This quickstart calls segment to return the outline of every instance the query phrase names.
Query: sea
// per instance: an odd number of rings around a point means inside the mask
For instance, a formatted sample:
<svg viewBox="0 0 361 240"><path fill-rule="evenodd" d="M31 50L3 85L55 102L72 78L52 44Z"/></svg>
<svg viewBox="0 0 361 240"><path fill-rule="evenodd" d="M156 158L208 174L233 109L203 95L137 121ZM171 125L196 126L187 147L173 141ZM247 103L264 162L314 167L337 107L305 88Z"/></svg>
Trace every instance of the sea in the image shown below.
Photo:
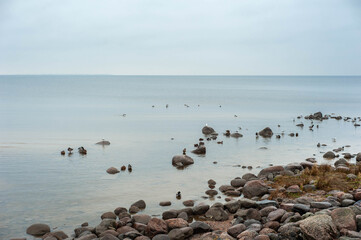
<svg viewBox="0 0 361 240"><path fill-rule="evenodd" d="M248 172L256 174L263 168L271 165L284 165L294 162L301 162L310 157L315 157L318 163L334 163L322 158L323 153L338 147L350 145L344 152L356 153L361 152L361 128L350 121L336 120L314 121L314 131L309 130L311 122L297 116L304 116L320 111L324 114L333 114L351 118L361 116L361 76L126 76L104 75L36 75L4 76L0 77L0 240L21 237L33 238L26 234L26 228L35 223L46 223L53 229L62 230L70 236L75 228L86 222L95 227L100 221L101 214L119 207L129 207L134 202L143 198L148 206L141 213L159 216L165 210L183 208L183 200L194 200L196 204L205 203L224 202L225 195L219 194L221 198L207 199L202 198L208 188L207 180L214 179L217 183L217 188ZM199 138L204 137L201 130L206 125L213 127L219 133L218 140L205 141L207 152L203 157L191 153ZM184 169L178 169L171 165L172 156L181 154L184 148L195 163ZM280 139L273 138L268 139L256 138L255 133L269 126L275 134L284 134ZM109 167L119 167L132 164L133 169L131 173L127 171L112 175L105 173ZM243 134L242 138L228 138L222 134L227 130ZM159 207L159 201L172 201L170 207ZM109 147L94 144L104 139L110 141ZM87 155L80 155L76 149L82 146L87 149ZM60 151L74 148L74 154L61 155ZM177 201L176 194L180 190L183 199ZM290 137L288 133L298 133L298 137ZM302 128L295 126L302 122L306 126ZM316 143L327 144L319 149ZM252 169L240 167L252 165Z"/></svg>

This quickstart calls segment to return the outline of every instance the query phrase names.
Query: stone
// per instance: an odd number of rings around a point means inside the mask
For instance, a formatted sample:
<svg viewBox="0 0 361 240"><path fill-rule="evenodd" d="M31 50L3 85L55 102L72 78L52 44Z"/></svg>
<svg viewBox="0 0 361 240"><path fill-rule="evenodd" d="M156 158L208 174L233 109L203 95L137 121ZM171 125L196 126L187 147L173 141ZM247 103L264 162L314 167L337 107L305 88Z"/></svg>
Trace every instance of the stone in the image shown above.
<svg viewBox="0 0 361 240"><path fill-rule="evenodd" d="M190 227L185 227L183 228L179 228L171 230L168 234L169 238L172 240L183 240L188 238L193 235L193 229Z"/></svg>
<svg viewBox="0 0 361 240"><path fill-rule="evenodd" d="M331 151L326 152L323 156L323 158L330 159L332 159L336 157L336 155Z"/></svg>
<svg viewBox="0 0 361 240"><path fill-rule="evenodd" d="M336 162L335 160L334 166L337 167L340 165L348 166L347 165L349 164L347 160L343 158L340 159L339 158Z"/></svg>
<svg viewBox="0 0 361 240"><path fill-rule="evenodd" d="M286 190L287 193L300 193L303 191L301 191L299 186L297 185L291 185L293 186L289 186Z"/></svg>
<svg viewBox="0 0 361 240"><path fill-rule="evenodd" d="M251 180L253 181L248 181L243 188L243 193L246 198L251 198L256 196L258 197L263 196L263 195L268 193L268 187L263 181L259 180Z"/></svg>
<svg viewBox="0 0 361 240"><path fill-rule="evenodd" d="M269 228L274 230L277 231L280 226L280 223L277 221L270 221L266 222L263 226L265 228Z"/></svg>
<svg viewBox="0 0 361 240"><path fill-rule="evenodd" d="M124 234L128 232L132 232L136 230L137 229L132 228L134 227L127 226L123 226L119 228L118 227L117 232L120 234Z"/></svg>
<svg viewBox="0 0 361 240"><path fill-rule="evenodd" d="M237 201L240 203L240 207L243 208L258 208L259 206L256 201L251 200L246 198L241 198Z"/></svg>
<svg viewBox="0 0 361 240"><path fill-rule="evenodd" d="M141 223L147 225L151 218L151 216L144 214L136 214L138 215L133 215L132 217L134 221L134 222L139 223Z"/></svg>
<svg viewBox="0 0 361 240"><path fill-rule="evenodd" d="M230 136L234 138L240 138L244 136L240 133L236 132L234 134L233 132Z"/></svg>
<svg viewBox="0 0 361 240"><path fill-rule="evenodd" d="M219 189L221 192L225 192L231 190L235 190L235 188L230 185L223 185L219 187Z"/></svg>
<svg viewBox="0 0 361 240"><path fill-rule="evenodd" d="M147 226L146 224L142 224L142 223L135 222L133 225L133 228L142 234L144 234L146 230Z"/></svg>
<svg viewBox="0 0 361 240"><path fill-rule="evenodd" d="M240 179L236 178L238 179L233 179L231 182L231 186L235 188L242 187L246 184L247 181L244 179Z"/></svg>
<svg viewBox="0 0 361 240"><path fill-rule="evenodd" d="M151 239L154 240L170 240L169 236L166 234L159 234L155 236Z"/></svg>
<svg viewBox="0 0 361 240"><path fill-rule="evenodd" d="M266 207L262 209L259 211L262 217L267 217L269 213L274 211L278 209L274 206L269 206L267 207Z"/></svg>
<svg viewBox="0 0 361 240"><path fill-rule="evenodd" d="M204 214L209 210L210 206L208 205L198 205L192 208L194 216L195 215L202 215Z"/></svg>
<svg viewBox="0 0 361 240"><path fill-rule="evenodd" d="M168 219L164 221L167 223L168 229L180 228L187 227L188 227L188 222L181 218L175 218L171 219Z"/></svg>
<svg viewBox="0 0 361 240"><path fill-rule="evenodd" d="M193 230L194 235L195 234L199 233L203 233L211 231L211 227L207 224L203 222L199 221L196 221L192 223L191 222L190 226Z"/></svg>
<svg viewBox="0 0 361 240"><path fill-rule="evenodd" d="M272 130L268 127L265 128L258 133L259 135L265 138L269 138L273 136L273 134Z"/></svg>
<svg viewBox="0 0 361 240"><path fill-rule="evenodd" d="M216 132L215 131L213 128L208 126L204 126L202 129L202 133L206 135L208 135Z"/></svg>
<svg viewBox="0 0 361 240"><path fill-rule="evenodd" d="M311 202L310 205L312 208L323 209L327 209L332 207L332 204L328 202Z"/></svg>
<svg viewBox="0 0 361 240"><path fill-rule="evenodd" d="M100 240L118 240L120 239L115 236L111 234L105 234L107 235L102 235L104 236L100 237Z"/></svg>
<svg viewBox="0 0 361 240"><path fill-rule="evenodd" d="M108 168L106 171L108 174L115 174L120 172L117 168L113 167Z"/></svg>
<svg viewBox="0 0 361 240"><path fill-rule="evenodd" d="M205 216L210 219L217 221L223 221L228 220L228 216L227 212L224 211L223 208L217 207L212 207L206 212Z"/></svg>
<svg viewBox="0 0 361 240"><path fill-rule="evenodd" d="M306 213L310 211L310 207L308 205L302 204L294 204L293 207L293 211L296 212L300 213L301 215Z"/></svg>
<svg viewBox="0 0 361 240"><path fill-rule="evenodd" d="M200 146L198 146L195 150L191 151L192 153L197 154L206 154L206 147L202 145Z"/></svg>
<svg viewBox="0 0 361 240"><path fill-rule="evenodd" d="M274 201L275 200L271 200L265 199L267 200L258 201L256 202L259 207L259 208L263 208L271 206L273 206L277 208L279 207L279 206L278 202Z"/></svg>
<svg viewBox="0 0 361 240"><path fill-rule="evenodd" d="M152 237L158 234L163 234L168 232L168 229L167 224L164 220L157 218L150 218L152 219L148 222L146 232L148 236Z"/></svg>
<svg viewBox="0 0 361 240"><path fill-rule="evenodd" d="M360 162L361 160L361 152L357 154L356 157L356 162Z"/></svg>
<svg viewBox="0 0 361 240"><path fill-rule="evenodd" d="M99 235L103 232L109 229L116 229L116 221L113 219L103 219L99 225L95 227L95 232L98 236Z"/></svg>
<svg viewBox="0 0 361 240"><path fill-rule="evenodd" d="M240 208L240 204L239 201L234 200L229 202L228 202L224 204L224 208L228 210L230 213L234 213Z"/></svg>
<svg viewBox="0 0 361 240"><path fill-rule="evenodd" d="M257 209L251 208L249 209L247 209L246 214L246 219L253 219L259 221L261 220L261 215Z"/></svg>
<svg viewBox="0 0 361 240"><path fill-rule="evenodd" d="M80 236L83 232L87 232L91 233L95 231L95 228L87 227L82 227L74 229L75 237L80 237Z"/></svg>
<svg viewBox="0 0 361 240"><path fill-rule="evenodd" d="M306 192L316 191L314 190L316 190L316 186L312 184L307 184L303 186L303 190Z"/></svg>
<svg viewBox="0 0 361 240"><path fill-rule="evenodd" d="M195 206L194 205L194 200L185 200L187 201L183 201L183 205L189 207Z"/></svg>
<svg viewBox="0 0 361 240"><path fill-rule="evenodd" d="M169 201L163 201L158 204L161 206L170 206L171 204L171 202Z"/></svg>
<svg viewBox="0 0 361 240"><path fill-rule="evenodd" d="M246 181L255 180L259 178L255 175L251 173L247 173L243 175L242 178L243 179L245 179Z"/></svg>
<svg viewBox="0 0 361 240"><path fill-rule="evenodd" d="M138 201L132 204L131 206L135 206L139 208L140 209L145 209L146 208L146 204L144 200L138 200Z"/></svg>
<svg viewBox="0 0 361 240"><path fill-rule="evenodd" d="M170 210L163 212L162 217L164 220L170 219L173 218L177 218L178 214L179 213L175 210Z"/></svg>
<svg viewBox="0 0 361 240"><path fill-rule="evenodd" d="M241 233L246 230L246 226L243 224L238 224L233 226L229 228L228 227L227 233L231 236L235 238Z"/></svg>
<svg viewBox="0 0 361 240"><path fill-rule="evenodd" d="M267 177L270 173L274 175L273 176L281 174L279 173L285 170L283 166L270 166L272 167L268 167L261 170L258 175L259 179L261 177Z"/></svg>
<svg viewBox="0 0 361 240"><path fill-rule="evenodd" d="M244 231L237 236L237 239L253 239L259 234L256 231L252 230L246 230Z"/></svg>
<svg viewBox="0 0 361 240"><path fill-rule="evenodd" d="M110 145L110 142L105 140L102 140L102 141L95 143L98 145Z"/></svg>
<svg viewBox="0 0 361 240"><path fill-rule="evenodd" d="M278 209L274 211L269 213L267 217L268 220L271 221L280 221L282 217L286 212L284 209Z"/></svg>
<svg viewBox="0 0 361 240"><path fill-rule="evenodd" d="M123 207L119 207L114 210L114 214L117 216L121 213L126 213L129 211L125 208Z"/></svg>
<svg viewBox="0 0 361 240"><path fill-rule="evenodd" d="M189 220L188 215L186 212L180 212L177 217L178 218L185 219L183 220L188 221Z"/></svg>
<svg viewBox="0 0 361 240"><path fill-rule="evenodd" d="M356 202L353 200L349 199L345 199L341 201L341 206L343 207L347 207L354 204Z"/></svg>
<svg viewBox="0 0 361 240"><path fill-rule="evenodd" d="M41 236L45 235L45 234L50 232L50 228L49 226L45 224L37 223L32 225L27 228L26 233L33 236Z"/></svg>
<svg viewBox="0 0 361 240"><path fill-rule="evenodd" d="M279 234L280 232L281 237L288 239L298 239L299 234L301 231L299 227L297 227L297 224L293 223L288 223L286 224L281 226L278 230Z"/></svg>
<svg viewBox="0 0 361 240"><path fill-rule="evenodd" d="M309 217L304 220L303 219L300 223L300 228L306 240L330 240L337 239L338 235L338 231L336 226L333 222L331 217L323 214L324 215L317 215Z"/></svg>
<svg viewBox="0 0 361 240"><path fill-rule="evenodd" d="M186 155L177 155L172 158L172 165L177 166L187 166L193 164L194 164L194 160L190 157Z"/></svg>
<svg viewBox="0 0 361 240"><path fill-rule="evenodd" d="M89 234L82 236L76 239L79 240L88 240L97 239L97 236L94 234Z"/></svg>
<svg viewBox="0 0 361 240"><path fill-rule="evenodd" d="M216 181L212 180L214 179L209 179L211 180L208 180L208 185L216 185Z"/></svg>
<svg viewBox="0 0 361 240"><path fill-rule="evenodd" d="M137 213L141 210L136 206L131 206L129 210L129 213L133 214L136 213Z"/></svg>
<svg viewBox="0 0 361 240"><path fill-rule="evenodd" d="M210 196L214 196L218 194L218 191L217 191L213 189L210 189L205 192L205 193Z"/></svg>
<svg viewBox="0 0 361 240"><path fill-rule="evenodd" d="M46 234L43 236L41 237L44 239L48 237L53 237L57 240L62 240L68 238L68 235L66 234L62 231L53 231L55 232L50 232Z"/></svg>
<svg viewBox="0 0 361 240"><path fill-rule="evenodd" d="M304 169L302 165L299 163L289 163L291 164L287 164L284 168L286 170L288 170L294 172L297 170L302 171Z"/></svg>
<svg viewBox="0 0 361 240"><path fill-rule="evenodd" d="M356 231L357 230L355 218L355 214L352 210L352 209L348 207L343 207L345 208L337 208L333 210L332 209L331 216L333 221L336 226L339 230L343 229L347 229L352 231Z"/></svg>
<svg viewBox="0 0 361 240"><path fill-rule="evenodd" d="M112 219L116 219L116 215L112 212L105 212L107 213L103 213L101 216L101 218L102 220L106 218Z"/></svg>

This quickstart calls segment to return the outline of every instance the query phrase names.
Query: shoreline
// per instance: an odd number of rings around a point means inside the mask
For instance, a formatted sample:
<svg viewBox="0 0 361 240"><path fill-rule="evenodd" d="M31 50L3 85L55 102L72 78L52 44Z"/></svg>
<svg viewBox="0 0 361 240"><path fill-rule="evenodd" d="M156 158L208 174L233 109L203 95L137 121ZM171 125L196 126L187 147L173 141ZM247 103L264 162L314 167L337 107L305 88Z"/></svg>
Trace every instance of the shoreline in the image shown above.
<svg viewBox="0 0 361 240"><path fill-rule="evenodd" d="M215 203L211 206L206 205L189 206L179 210L168 210L162 213L162 219L143 214L138 211L146 207L145 201L138 201L130 212L139 214L130 215L127 208L118 208L111 212L104 213L100 224L94 228L86 226L74 229L74 236L70 237L60 231L45 234L43 238L47 240L64 239L72 239L87 240L100 238L104 240L121 239L135 239L139 240L154 239L259 239L301 239L305 237L309 239L334 239L340 235L361 238L361 233L355 232L361 228L361 208L353 205L361 199L360 178L358 166L349 164L349 160L339 162L335 168L321 166L317 167L310 157L307 161L299 163L291 163L285 166L272 166L262 169L257 176L247 173L241 177L231 180L230 185L223 185L216 189L216 183L209 180L209 189L205 192L210 196L217 196L221 192L226 198L226 203ZM326 172L332 177L336 176L347 182L349 178L359 185L353 192L327 191L323 190L324 186L318 184ZM348 213L346 221L350 225L344 226L332 218L334 213L338 217L343 216L344 211ZM308 184L303 183L287 185L307 175ZM315 221L328 223L321 229L312 229ZM33 227L41 227L43 232L50 232L50 227L42 225ZM318 197L317 201L311 200L313 194ZM319 231L327 237L318 236ZM356 173L351 177L346 177L352 173ZM350 157L359 158L357 154ZM336 115L335 120L341 120ZM32 228L28 232L34 233ZM198 220L192 223L193 218ZM241 195L249 197L244 199Z"/></svg>

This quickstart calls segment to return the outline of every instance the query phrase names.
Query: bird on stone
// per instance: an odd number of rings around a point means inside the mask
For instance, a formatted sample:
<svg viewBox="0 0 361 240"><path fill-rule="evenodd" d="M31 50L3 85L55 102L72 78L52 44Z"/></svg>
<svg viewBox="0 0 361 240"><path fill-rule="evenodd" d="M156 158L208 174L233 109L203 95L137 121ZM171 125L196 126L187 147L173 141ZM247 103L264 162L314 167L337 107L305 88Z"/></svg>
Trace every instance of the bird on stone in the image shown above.
<svg viewBox="0 0 361 240"><path fill-rule="evenodd" d="M67 149L69 153L72 153L73 149L69 147L68 149Z"/></svg>
<svg viewBox="0 0 361 240"><path fill-rule="evenodd" d="M176 195L177 200L178 199L181 199L181 192L179 190Z"/></svg>
<svg viewBox="0 0 361 240"><path fill-rule="evenodd" d="M128 165L128 171L131 172L132 171L132 167L129 163Z"/></svg>

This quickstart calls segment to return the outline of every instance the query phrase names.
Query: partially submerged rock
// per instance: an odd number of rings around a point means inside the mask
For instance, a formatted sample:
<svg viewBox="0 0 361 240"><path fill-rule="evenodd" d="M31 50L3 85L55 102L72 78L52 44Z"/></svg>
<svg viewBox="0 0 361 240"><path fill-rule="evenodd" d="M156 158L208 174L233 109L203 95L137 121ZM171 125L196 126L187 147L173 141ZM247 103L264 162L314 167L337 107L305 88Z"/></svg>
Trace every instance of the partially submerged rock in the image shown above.
<svg viewBox="0 0 361 240"><path fill-rule="evenodd" d="M120 172L117 168L113 167L108 168L106 171L108 174L115 174Z"/></svg>
<svg viewBox="0 0 361 240"><path fill-rule="evenodd" d="M194 164L194 160L190 157L186 155L177 155L172 158L172 165L177 166L175 167L180 167L187 166L193 164Z"/></svg>
<svg viewBox="0 0 361 240"><path fill-rule="evenodd" d="M208 126L204 126L202 129L202 133L206 135L208 135L216 132L215 131L213 128Z"/></svg>
<svg viewBox="0 0 361 240"><path fill-rule="evenodd" d="M110 145L110 142L105 140L102 140L102 141L95 143L98 145Z"/></svg>
<svg viewBox="0 0 361 240"><path fill-rule="evenodd" d="M50 228L49 226L45 224L37 223L38 224L34 224L28 227L26 231L27 234L35 236L41 236L45 235L45 234L50 232Z"/></svg>
<svg viewBox="0 0 361 240"><path fill-rule="evenodd" d="M258 133L259 135L263 137L268 138L272 137L273 133L271 129L268 127L265 128Z"/></svg>

